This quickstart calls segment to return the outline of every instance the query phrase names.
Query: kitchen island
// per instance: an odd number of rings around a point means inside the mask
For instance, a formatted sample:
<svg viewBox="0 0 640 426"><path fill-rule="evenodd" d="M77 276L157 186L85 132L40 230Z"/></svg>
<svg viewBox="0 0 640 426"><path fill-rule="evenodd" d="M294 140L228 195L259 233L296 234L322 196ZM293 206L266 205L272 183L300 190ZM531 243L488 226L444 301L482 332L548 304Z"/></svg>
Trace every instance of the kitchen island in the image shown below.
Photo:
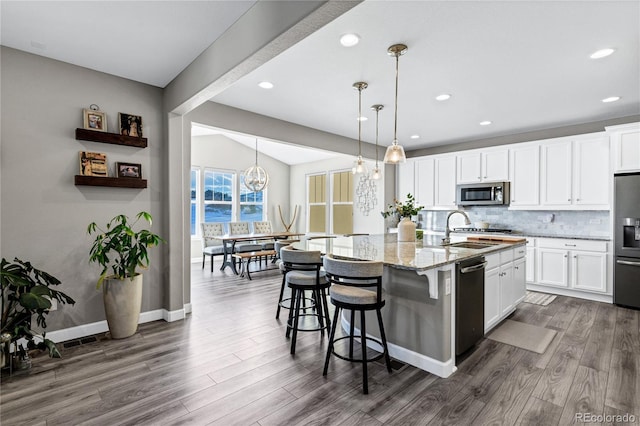
<svg viewBox="0 0 640 426"><path fill-rule="evenodd" d="M486 245L478 244L478 248L459 247L455 244L441 246L439 236L428 235L414 243L398 242L396 234L342 237L319 239L304 239L293 245L301 249L316 250L353 260L375 260L384 262L383 290L386 304L382 312L390 353L392 357L442 377L448 377L456 370L455 357L455 338L456 262L477 257L505 253L513 254L514 248L526 245L526 240L505 238ZM375 318L371 318L367 331L371 336L380 337ZM509 286L505 286L505 292L513 297L520 296ZM349 316L344 314L341 319L343 328L347 328ZM372 349L380 350L373 342ZM476 302L484 306L484 299Z"/></svg>

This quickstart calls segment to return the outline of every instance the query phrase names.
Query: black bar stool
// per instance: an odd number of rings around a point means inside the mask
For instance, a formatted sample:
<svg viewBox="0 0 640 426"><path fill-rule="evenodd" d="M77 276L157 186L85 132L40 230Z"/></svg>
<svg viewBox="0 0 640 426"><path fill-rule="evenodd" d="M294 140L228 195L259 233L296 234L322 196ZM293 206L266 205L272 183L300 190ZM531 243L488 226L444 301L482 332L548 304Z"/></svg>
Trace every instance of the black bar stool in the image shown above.
<svg viewBox="0 0 640 426"><path fill-rule="evenodd" d="M324 337L324 329L330 329L330 324L326 290L330 285L322 269L322 257L320 251L313 251L297 250L290 246L286 246L279 251L286 272L285 277L286 282L291 291L291 300L292 306L289 311L289 319L287 325L286 337L289 338L292 331L291 342L291 354L295 354L297 331L320 331ZM315 302L311 313L301 306L305 291L311 291ZM300 318L317 317L318 324L310 328L302 328L299 323Z"/></svg>
<svg viewBox="0 0 640 426"><path fill-rule="evenodd" d="M276 315L276 319L279 319L279 316L281 308L290 309L291 298L284 298L284 293L286 285L286 270L284 264L281 259L280 254L281 249L295 242L300 241L296 239L297 240L276 240L274 244L274 249L276 252L276 262L283 276L281 286L278 303ZM306 302L307 301L303 300L303 305L306 306Z"/></svg>
<svg viewBox="0 0 640 426"><path fill-rule="evenodd" d="M391 363L380 309L386 304L382 297L382 285L383 263L379 261L353 261L336 259L333 255L327 254L324 258L324 269L331 285L330 289L331 303L336 306L323 373L323 376L327 374L330 356L334 355L339 358L352 362L360 362L363 366L363 393L368 395L368 374L367 363L377 360L384 356L388 372L392 372ZM366 335L366 325L365 312L376 310L381 339L374 338ZM336 328L340 325L340 311L344 309L351 310L351 317L349 335L335 339ZM383 352L370 359L367 358L367 341L374 341L383 348ZM336 353L334 347L335 343L344 339L349 339L349 356ZM353 351L354 340L360 337L362 358L354 358ZM360 311L360 336L355 336L355 311Z"/></svg>

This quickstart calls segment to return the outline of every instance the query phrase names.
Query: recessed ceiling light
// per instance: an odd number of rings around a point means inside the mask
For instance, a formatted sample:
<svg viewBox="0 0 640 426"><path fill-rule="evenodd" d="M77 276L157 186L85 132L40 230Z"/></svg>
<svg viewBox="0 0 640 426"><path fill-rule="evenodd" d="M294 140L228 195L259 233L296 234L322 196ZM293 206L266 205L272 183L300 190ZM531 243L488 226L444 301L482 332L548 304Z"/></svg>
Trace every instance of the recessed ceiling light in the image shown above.
<svg viewBox="0 0 640 426"><path fill-rule="evenodd" d="M360 38L357 34L351 33L341 35L340 42L344 47L351 47L357 45L359 42Z"/></svg>
<svg viewBox="0 0 640 426"><path fill-rule="evenodd" d="M265 81L258 83L259 87L260 87L264 89L270 89L274 87L274 86L271 82Z"/></svg>
<svg viewBox="0 0 640 426"><path fill-rule="evenodd" d="M487 120L485 121L483 121L479 123L482 126L486 126L492 124L492 122Z"/></svg>
<svg viewBox="0 0 640 426"><path fill-rule="evenodd" d="M590 55L590 58L595 59L603 58L608 56L614 53L615 49L610 48L606 48L597 51Z"/></svg>
<svg viewBox="0 0 640 426"><path fill-rule="evenodd" d="M357 118L357 121L363 121L363 122L368 120L369 119L365 116L361 116Z"/></svg>
<svg viewBox="0 0 640 426"><path fill-rule="evenodd" d="M410 138L413 139L419 139L420 137L420 135L414 134L415 135L411 135Z"/></svg>
<svg viewBox="0 0 640 426"><path fill-rule="evenodd" d="M609 97L602 100L602 102L607 103L618 101L621 98L618 96L611 96L613 97Z"/></svg>
<svg viewBox="0 0 640 426"><path fill-rule="evenodd" d="M447 100L451 98L451 95L449 94L440 94L442 95L438 95L435 99L439 101L443 101Z"/></svg>

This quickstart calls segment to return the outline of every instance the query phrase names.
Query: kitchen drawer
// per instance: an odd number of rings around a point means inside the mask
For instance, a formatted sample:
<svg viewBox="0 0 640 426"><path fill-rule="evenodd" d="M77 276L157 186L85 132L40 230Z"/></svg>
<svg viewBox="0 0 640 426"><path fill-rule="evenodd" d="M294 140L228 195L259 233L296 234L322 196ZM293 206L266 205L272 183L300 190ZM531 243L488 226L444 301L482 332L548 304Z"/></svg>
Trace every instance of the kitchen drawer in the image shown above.
<svg viewBox="0 0 640 426"><path fill-rule="evenodd" d="M522 245L524 246L519 246L514 248L513 250L514 252L514 259L518 259L526 256L526 254L527 246Z"/></svg>
<svg viewBox="0 0 640 426"><path fill-rule="evenodd" d="M513 261L514 259L515 250L513 249L509 249L503 251L499 253L500 255L500 264L502 265L509 262Z"/></svg>
<svg viewBox="0 0 640 426"><path fill-rule="evenodd" d="M485 256L485 260L487 263L485 270L489 270L499 266L501 264L500 261L501 253L496 253L494 254L490 254Z"/></svg>
<svg viewBox="0 0 640 426"><path fill-rule="evenodd" d="M604 241L580 240L568 239L538 239L538 247L544 248L571 250L595 251L598 252L607 252L607 247L608 243Z"/></svg>

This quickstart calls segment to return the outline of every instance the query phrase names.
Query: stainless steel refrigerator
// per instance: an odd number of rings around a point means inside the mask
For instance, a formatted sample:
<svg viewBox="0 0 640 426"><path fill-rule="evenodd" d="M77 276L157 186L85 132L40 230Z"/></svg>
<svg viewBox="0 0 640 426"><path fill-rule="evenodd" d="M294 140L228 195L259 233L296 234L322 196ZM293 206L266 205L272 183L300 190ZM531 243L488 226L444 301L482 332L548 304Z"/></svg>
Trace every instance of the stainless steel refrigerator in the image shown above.
<svg viewBox="0 0 640 426"><path fill-rule="evenodd" d="M614 275L614 304L640 309L640 173L622 173L614 175L615 182L614 203L614 236L615 252Z"/></svg>

